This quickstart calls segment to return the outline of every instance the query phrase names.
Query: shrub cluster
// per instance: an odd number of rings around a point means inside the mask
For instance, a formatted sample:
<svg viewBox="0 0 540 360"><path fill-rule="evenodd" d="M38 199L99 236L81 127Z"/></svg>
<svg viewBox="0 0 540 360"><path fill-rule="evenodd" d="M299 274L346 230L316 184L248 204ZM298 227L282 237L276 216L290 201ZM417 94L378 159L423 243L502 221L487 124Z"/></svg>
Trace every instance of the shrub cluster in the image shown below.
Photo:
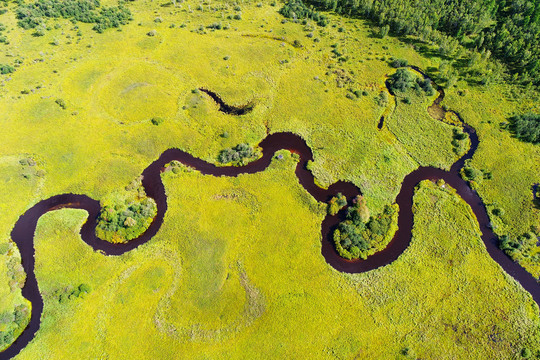
<svg viewBox="0 0 540 360"><path fill-rule="evenodd" d="M333 197L328 203L327 211L329 215L336 215L341 209L347 205L347 200L345 196L338 192L337 196Z"/></svg>
<svg viewBox="0 0 540 360"><path fill-rule="evenodd" d="M6 74L13 73L15 70L16 69L12 66L7 64L0 64L0 74L4 75Z"/></svg>
<svg viewBox="0 0 540 360"><path fill-rule="evenodd" d="M390 90L394 93L399 92L405 92L411 89L413 89L419 92L423 91L429 96L434 95L435 91L430 80L418 77L406 68L399 68L388 80L388 86Z"/></svg>
<svg viewBox="0 0 540 360"><path fill-rule="evenodd" d="M10 291L12 292L24 286L26 279L26 274L23 267L21 263L21 259L19 257L11 256L6 260L7 270L7 274L9 278L9 283Z"/></svg>
<svg viewBox="0 0 540 360"><path fill-rule="evenodd" d="M502 235L499 239L499 247L509 256L514 260L518 261L522 258L529 258L536 248L537 239L534 233L527 232L520 236L513 238L507 235ZM537 261L540 261L540 254L533 255Z"/></svg>
<svg viewBox="0 0 540 360"><path fill-rule="evenodd" d="M18 336L26 326L29 320L29 309L25 305L21 304L21 305L16 306L13 312L9 311L4 312L0 314L0 352L6 348L13 343Z"/></svg>
<svg viewBox="0 0 540 360"><path fill-rule="evenodd" d="M319 13L306 6L301 0L291 0L285 4L279 11L280 14L287 18L290 18L295 20L302 19L311 19L316 22L320 26L327 26L329 22L328 18L326 16Z"/></svg>
<svg viewBox="0 0 540 360"><path fill-rule="evenodd" d="M540 114L534 114L530 113L512 117L510 120L511 125L510 126L511 131L516 135L516 137L523 141L528 142L535 144L540 144Z"/></svg>
<svg viewBox="0 0 540 360"><path fill-rule="evenodd" d="M223 164L232 163L236 165L241 165L245 164L250 160L254 159L258 156L258 152L254 150L254 148L248 144L239 144L234 147L225 149L221 151L218 157L218 161Z"/></svg>
<svg viewBox="0 0 540 360"><path fill-rule="evenodd" d="M453 147L453 151L457 154L460 155L464 153L467 142L465 141L468 137L468 135L467 134L463 132L463 130L458 128L454 128L453 133L453 139L451 143Z"/></svg>
<svg viewBox="0 0 540 360"><path fill-rule="evenodd" d="M394 59L391 63L390 65L395 68L399 68L408 66L408 61L405 59Z"/></svg>
<svg viewBox="0 0 540 360"><path fill-rule="evenodd" d="M491 180L493 177L492 173L488 170L484 169L477 169L470 165L470 160L466 161L466 162L464 167L460 170L460 174L463 179L469 182L469 185L475 190L478 184L484 180Z"/></svg>
<svg viewBox="0 0 540 360"><path fill-rule="evenodd" d="M121 3L117 6L109 7L100 7L100 0L39 0L29 4L21 4L16 11L19 26L25 29L34 29L44 24L44 18L63 18L86 23L95 23L93 29L100 33L109 28L118 27L127 23L131 18L131 11ZM42 31L41 28L36 31Z"/></svg>
<svg viewBox="0 0 540 360"><path fill-rule="evenodd" d="M6 26L4 24L0 23L0 43L9 44L9 42L7 38L2 32L5 30L6 30Z"/></svg>
<svg viewBox="0 0 540 360"><path fill-rule="evenodd" d="M82 283L84 284L81 284L77 287L73 289L66 289L68 290L62 292L58 295L58 299L59 303L64 303L68 300L82 297L85 294L87 294L91 292L91 288L88 284Z"/></svg>
<svg viewBox="0 0 540 360"><path fill-rule="evenodd" d="M354 205L348 208L346 220L339 224L333 235L334 242L339 255L347 259L356 259L360 258L365 259L370 255L370 250L376 249L378 245L384 245L388 243L394 235L397 229L397 220L398 212L397 205L390 206L386 206L382 214L375 216L370 216L365 200L360 196L355 199Z"/></svg>
<svg viewBox="0 0 540 360"><path fill-rule="evenodd" d="M96 235L100 238L115 243L126 242L139 236L149 227L157 213L157 206L154 200L147 197L142 186L142 177L140 177L125 188L126 192L118 193L113 199L102 205L102 209L98 217L98 221L96 229Z"/></svg>
<svg viewBox="0 0 540 360"><path fill-rule="evenodd" d="M127 204L118 204L112 207L111 205L103 207L98 217L98 224L96 230L97 236L105 240L116 243L123 242L136 238L146 230L150 225L157 212L157 207L155 201L149 198L137 199L132 201Z"/></svg>
<svg viewBox="0 0 540 360"><path fill-rule="evenodd" d="M157 126L163 123L164 121L164 119L160 117L155 117L151 119L151 122L152 124Z"/></svg>
<svg viewBox="0 0 540 360"><path fill-rule="evenodd" d="M21 288L23 288L26 280L26 274L22 265L20 256L19 252L15 251L16 246L12 241L8 241L0 244L0 255L6 255L5 260L5 264L7 271L8 284L11 292L13 292Z"/></svg>
<svg viewBox="0 0 540 360"><path fill-rule="evenodd" d="M180 162L176 160L174 160L169 163L165 165L165 171L172 171L172 173L177 174L181 173L182 172L191 172L195 171L195 169Z"/></svg>

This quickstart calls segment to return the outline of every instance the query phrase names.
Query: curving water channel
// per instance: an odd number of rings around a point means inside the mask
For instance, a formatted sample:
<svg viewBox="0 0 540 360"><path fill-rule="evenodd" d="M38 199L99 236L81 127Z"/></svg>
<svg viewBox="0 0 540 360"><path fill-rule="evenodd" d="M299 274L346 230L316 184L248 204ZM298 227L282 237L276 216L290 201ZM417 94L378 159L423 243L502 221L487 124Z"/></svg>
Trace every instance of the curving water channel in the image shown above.
<svg viewBox="0 0 540 360"><path fill-rule="evenodd" d="M22 295L32 303L30 323L23 332L12 345L0 354L0 359L8 359L18 354L34 337L39 328L44 305L34 271L35 267L34 233L39 218L47 212L63 208L73 208L87 210L88 218L80 230L82 240L95 250L99 250L108 255L119 255L131 250L150 240L161 227L167 208L167 200L160 174L168 162L176 160L196 169L203 174L218 176L234 176L259 172L265 170L269 165L275 152L284 148L299 154L300 158L295 171L301 185L318 201L327 201L340 191L350 201L361 192L353 183L340 181L332 185L327 189L323 189L315 184L313 175L307 169L307 162L313 159L313 153L303 139L293 133L275 133L266 137L259 145L262 149L263 156L257 160L242 167L217 167L178 149L168 149L144 170L142 184L147 194L157 202L157 214L151 225L141 236L124 244L113 244L95 237L95 230L100 206L98 201L84 195L72 194L62 194L41 201L28 210L18 219L10 235L20 250L23 267L27 275L26 283L22 289ZM332 238L332 231L342 219L339 214L334 216L327 215L321 224L322 240L321 252L327 263L339 271L351 273L365 272L391 263L403 253L410 243L413 220L412 206L414 189L419 182L426 179L433 180L443 179L446 183L456 189L458 194L470 205L478 220L482 234L482 239L490 255L504 270L518 281L532 296L535 301L540 305L540 286L535 278L507 256L497 247L497 237L489 227L489 219L485 206L479 197L460 176L459 172L466 160L472 157L478 146L479 141L474 129L462 121L461 117L454 112L462 122L464 130L470 137L471 146L468 152L447 171L430 167L420 167L405 177L396 200L400 210L398 220L399 229L390 243L385 249L372 255L365 260L348 261L340 257L335 250ZM220 111L230 114L237 114L248 109L226 105L217 94L201 88L220 105ZM444 111L439 105L445 96L443 90L438 87L439 95L431 107L439 107L438 111ZM426 76L418 67L411 68Z"/></svg>

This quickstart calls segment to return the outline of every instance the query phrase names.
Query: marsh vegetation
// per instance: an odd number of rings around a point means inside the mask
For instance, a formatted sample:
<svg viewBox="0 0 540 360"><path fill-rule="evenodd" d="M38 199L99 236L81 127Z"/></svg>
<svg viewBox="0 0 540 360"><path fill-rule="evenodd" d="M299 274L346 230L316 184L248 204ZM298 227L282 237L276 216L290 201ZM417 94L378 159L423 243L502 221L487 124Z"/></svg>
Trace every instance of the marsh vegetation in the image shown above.
<svg viewBox="0 0 540 360"><path fill-rule="evenodd" d="M177 148L218 166L244 165L260 158L255 145L272 133L291 132L302 137L314 154L309 166L317 184L325 188L340 180L353 182L364 195L354 201L336 195L329 205L314 200L295 177L298 156L282 149L263 172L232 177L210 177L172 161L162 174L169 207L159 232L149 242L121 256L105 256L84 244L79 233L88 213L66 208L42 215L35 234L35 273L44 302L43 323L34 340L18 355L19 359L86 357L196 357L250 358L331 358L517 358L537 355L539 310L530 295L492 260L483 245L476 217L449 185L422 182L413 198L414 221L411 245L395 262L364 274L345 274L331 269L321 255L321 224L328 213L343 217L332 238L343 257L368 258L386 246L396 228L397 207L394 203L405 176L421 166L449 169L469 148L470 141L450 111L437 121L429 111L440 89L409 66L416 65L445 90L441 108L454 110L476 130L481 145L460 172L485 203L490 224L505 252L537 278L540 274L538 182L540 149L536 135L540 100L535 84L538 77L537 2L446 2L435 0L422 3L311 0L286 2L160 1L116 2L39 0L7 3L0 12L0 105L3 126L0 141L0 350L13 343L28 323L31 308L20 291L26 280L17 248L9 239L18 217L43 200L62 193L84 194L101 201L99 236L122 245L145 230L155 216L156 204L141 191L140 180L124 188L167 149ZM239 116L220 111L221 106L198 88L212 89L227 105L240 107L256 99L256 106Z"/></svg>

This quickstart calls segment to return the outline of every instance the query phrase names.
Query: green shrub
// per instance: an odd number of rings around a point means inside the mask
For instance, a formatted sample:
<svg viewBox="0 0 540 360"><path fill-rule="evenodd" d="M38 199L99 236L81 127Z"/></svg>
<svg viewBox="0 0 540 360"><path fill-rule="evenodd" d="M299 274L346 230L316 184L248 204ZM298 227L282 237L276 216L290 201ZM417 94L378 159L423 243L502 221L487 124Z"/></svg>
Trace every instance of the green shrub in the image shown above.
<svg viewBox="0 0 540 360"><path fill-rule="evenodd" d="M381 107L385 107L388 105L389 99L388 93L385 91L381 91L377 97L375 99L376 103Z"/></svg>
<svg viewBox="0 0 540 360"><path fill-rule="evenodd" d="M520 115L510 118L510 130L514 133L516 137L523 141L528 142L535 144L540 143L540 114L534 114L530 113L528 114Z"/></svg>
<svg viewBox="0 0 540 360"><path fill-rule="evenodd" d="M67 104L66 104L65 100L64 100L60 98L59 98L55 100L55 103L59 105L62 109L66 109L67 108Z"/></svg>
<svg viewBox="0 0 540 360"><path fill-rule="evenodd" d="M527 359L531 357L532 355L532 354L531 350L527 348L523 348L520 354L522 358L527 358Z"/></svg>
<svg viewBox="0 0 540 360"><path fill-rule="evenodd" d="M126 24L131 20L131 12L121 2L118 6L112 7L101 7L99 0L39 0L29 4L21 3L16 11L19 26L25 29L32 29L44 24L46 18L62 18L71 20L72 22L95 23L93 29L99 33L103 32L106 29ZM37 36L41 36L40 30L36 30Z"/></svg>
<svg viewBox="0 0 540 360"><path fill-rule="evenodd" d="M113 242L124 242L136 238L144 232L150 225L157 212L157 207L154 200L146 197L145 199L136 199L127 204L120 204L116 206L107 206L103 207L98 217L98 224L96 231L97 236L105 240Z"/></svg>
<svg viewBox="0 0 540 360"><path fill-rule="evenodd" d="M212 24L207 26L207 28L211 29L220 30L223 28L221 23L214 23Z"/></svg>
<svg viewBox="0 0 540 360"><path fill-rule="evenodd" d="M337 196L333 197L332 198L328 203L327 212L332 216L337 214L341 209L347 205L347 200L345 196L338 192Z"/></svg>
<svg viewBox="0 0 540 360"><path fill-rule="evenodd" d="M315 11L308 7L300 0L289 0L278 12L285 17L293 19L296 21L299 19L311 19L315 21L319 26L326 26L329 22L327 17Z"/></svg>
<svg viewBox="0 0 540 360"><path fill-rule="evenodd" d="M395 68L405 67L408 66L408 61L404 59L396 59L391 62L391 66Z"/></svg>
<svg viewBox="0 0 540 360"><path fill-rule="evenodd" d="M467 138L468 137L467 134L466 134L461 131L457 131L457 129L455 129L454 132L454 138L457 140L463 140Z"/></svg>
<svg viewBox="0 0 540 360"><path fill-rule="evenodd" d="M412 88L415 82L415 77L413 73L405 68L400 68L392 75L391 75L388 81L389 89L393 92L404 92Z"/></svg>
<svg viewBox="0 0 540 360"><path fill-rule="evenodd" d="M16 70L15 69L13 66L5 64L0 64L0 73L4 75L7 74L12 73Z"/></svg>
<svg viewBox="0 0 540 360"><path fill-rule="evenodd" d="M30 312L28 307L24 304L20 304L15 307L14 316L14 323L18 325L19 327L26 323L29 319Z"/></svg>
<svg viewBox="0 0 540 360"><path fill-rule="evenodd" d="M347 215L346 220L340 223L334 233L333 237L337 252L343 257L347 259L356 259L360 258L365 259L371 254L380 250L389 243L397 230L397 224L398 210L397 205L386 206L382 214L375 216L369 216L369 211L363 198L360 196L353 201L353 205L347 209Z"/></svg>
<svg viewBox="0 0 540 360"><path fill-rule="evenodd" d="M245 164L249 160L255 159L259 154L248 144L239 144L232 148L225 149L221 151L218 157L218 161L223 164L232 163L236 165L240 165Z"/></svg>
<svg viewBox="0 0 540 360"><path fill-rule="evenodd" d="M25 305L21 304L16 306L13 312L9 311L6 311L0 314L0 351L11 344L15 339L15 335L19 334L22 330L27 324L29 320L29 310Z"/></svg>
<svg viewBox="0 0 540 360"><path fill-rule="evenodd" d="M151 123L156 126L161 124L162 122L163 124L164 119L160 117L155 117L151 119Z"/></svg>
<svg viewBox="0 0 540 360"><path fill-rule="evenodd" d="M515 238L505 235L500 236L499 241L499 248L505 252L509 256L513 259L516 260L522 257L528 257L532 255L536 249L536 236L530 233L524 233L524 234Z"/></svg>
<svg viewBox="0 0 540 360"><path fill-rule="evenodd" d="M406 68L399 68L388 80L388 86L390 90L394 93L403 93L413 89L420 93L423 91L426 95L431 96L435 94L435 91L430 80L421 78L417 76L412 72Z"/></svg>
<svg viewBox="0 0 540 360"><path fill-rule="evenodd" d="M484 178L482 171L477 169L470 166L464 166L460 172L463 178L468 181L474 181L478 182L480 180Z"/></svg>
<svg viewBox="0 0 540 360"><path fill-rule="evenodd" d="M40 37L45 35L46 31L46 29L42 26L40 26L36 28L36 29L32 34L32 36L36 37Z"/></svg>
<svg viewBox="0 0 540 360"><path fill-rule="evenodd" d="M138 237L149 227L157 213L157 206L154 200L147 197L142 186L140 178L126 187L126 193L121 193L102 207L97 220L96 235L100 238L115 243L122 243Z"/></svg>

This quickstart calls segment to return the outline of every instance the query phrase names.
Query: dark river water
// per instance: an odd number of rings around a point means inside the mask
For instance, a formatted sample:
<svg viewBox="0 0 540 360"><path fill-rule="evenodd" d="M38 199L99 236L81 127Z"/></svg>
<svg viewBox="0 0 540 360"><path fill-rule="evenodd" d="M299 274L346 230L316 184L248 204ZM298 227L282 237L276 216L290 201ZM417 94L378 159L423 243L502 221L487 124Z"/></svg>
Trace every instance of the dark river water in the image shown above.
<svg viewBox="0 0 540 360"><path fill-rule="evenodd" d="M108 255L119 255L131 250L150 240L161 227L167 208L167 200L160 174L166 164L173 160L177 160L205 174L217 176L236 176L240 174L261 172L268 167L275 152L282 149L287 149L299 154L300 159L295 171L301 185L318 201L327 201L340 191L350 201L361 192L351 183L339 181L326 189L318 187L311 172L307 170L307 162L313 159L312 151L302 138L292 133L275 133L266 137L260 144L263 156L257 160L241 167L217 167L178 149L168 149L144 170L142 184L147 194L157 202L157 215L149 228L139 237L124 244L114 244L101 240L95 236L96 221L100 208L99 202L84 195L70 194L57 195L39 202L20 216L12 231L11 236L21 253L23 267L27 275L26 283L22 289L22 295L32 303L31 319L29 324L18 339L7 349L0 353L0 359L8 359L19 353L34 337L40 326L40 320L43 310L43 300L40 294L34 270L35 265L34 252L34 234L38 220L46 212L62 208L73 208L87 210L89 218L81 228L81 239L94 249L99 250ZM321 253L329 265L342 272L357 273L368 271L389 264L398 258L410 244L413 222L412 203L415 186L421 181L427 179L435 181L441 179L457 190L458 194L470 205L478 220L482 234L482 239L491 257L532 295L535 301L540 304L540 286L535 278L507 256L497 247L497 238L490 228L488 215L485 206L479 197L459 175L459 171L466 160L472 157L478 146L478 138L474 129L463 122L464 131L470 136L471 146L468 152L447 171L430 167L420 167L405 177L396 201L399 206L398 230L392 240L386 248L364 260L348 261L338 255L333 245L332 231L341 220L339 215L333 216L327 215L321 224L322 240ZM216 93L202 89L220 105L220 110L230 114L242 113L250 108L237 108L226 105ZM439 88L439 95L432 106L438 106L444 97L444 92ZM423 74L419 68L412 68Z"/></svg>

